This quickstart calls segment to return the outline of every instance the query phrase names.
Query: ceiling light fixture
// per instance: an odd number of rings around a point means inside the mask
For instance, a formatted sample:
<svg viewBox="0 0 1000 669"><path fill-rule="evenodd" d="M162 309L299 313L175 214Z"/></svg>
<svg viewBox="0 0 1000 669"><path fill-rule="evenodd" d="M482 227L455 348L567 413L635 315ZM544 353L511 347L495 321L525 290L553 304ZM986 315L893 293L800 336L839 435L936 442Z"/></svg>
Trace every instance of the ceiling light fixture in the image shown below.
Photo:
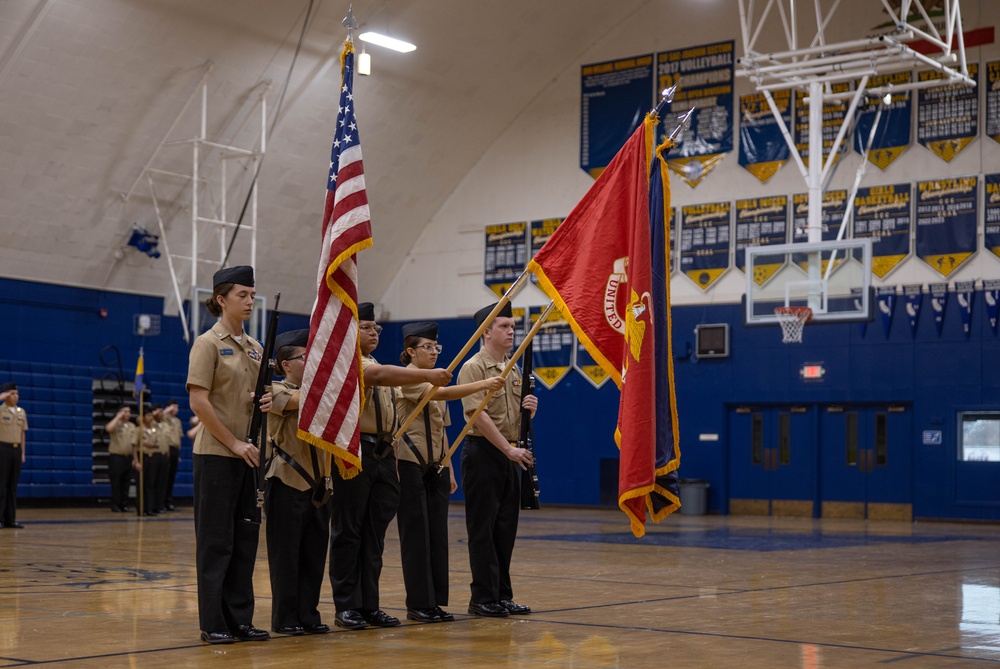
<svg viewBox="0 0 1000 669"><path fill-rule="evenodd" d="M371 55L366 53L364 46L362 46L362 50L360 54L358 54L357 65L357 71L359 75L367 76L371 74Z"/></svg>
<svg viewBox="0 0 1000 669"><path fill-rule="evenodd" d="M416 46L410 43L380 34L373 32L366 32L358 35L358 38L362 41L394 50L403 53L407 53L415 50Z"/></svg>

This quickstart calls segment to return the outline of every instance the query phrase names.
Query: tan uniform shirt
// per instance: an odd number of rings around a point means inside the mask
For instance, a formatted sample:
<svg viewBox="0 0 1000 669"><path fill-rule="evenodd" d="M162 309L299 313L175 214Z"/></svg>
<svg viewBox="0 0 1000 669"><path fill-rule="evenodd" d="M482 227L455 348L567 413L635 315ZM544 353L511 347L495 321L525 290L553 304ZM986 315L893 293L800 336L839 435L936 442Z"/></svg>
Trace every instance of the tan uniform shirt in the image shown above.
<svg viewBox="0 0 1000 669"><path fill-rule="evenodd" d="M15 406L10 406L5 403L0 403L0 442L11 444L19 448L21 447L24 434L28 429L28 425L26 413L22 408Z"/></svg>
<svg viewBox="0 0 1000 669"><path fill-rule="evenodd" d="M165 429L165 438L168 448L180 448L183 431L182 425L180 419L175 416L168 416L160 423L161 427Z"/></svg>
<svg viewBox="0 0 1000 669"><path fill-rule="evenodd" d="M172 434L173 429L170 423L166 419L164 420L155 422L156 434L157 452L162 454L169 455L170 444L173 438Z"/></svg>
<svg viewBox="0 0 1000 669"><path fill-rule="evenodd" d="M430 400L427 404L429 414L431 433L431 447L428 448L425 422L423 412L419 413L405 433L406 437L401 439L397 447L396 459L420 464L420 460L406 441L407 437L419 452L425 464L436 463L446 454L449 446L444 427L451 424L446 401L440 400ZM431 387L431 383L424 383L402 386L396 402L398 415L405 417L409 415L419 402L423 394ZM444 463L444 467L451 467L450 457ZM417 369L412 363L407 367Z"/></svg>
<svg viewBox="0 0 1000 669"><path fill-rule="evenodd" d="M140 444L141 450L146 457L160 452L160 445L161 439L160 434L159 425L156 421L152 421L141 429L141 437L142 443Z"/></svg>
<svg viewBox="0 0 1000 669"><path fill-rule="evenodd" d="M220 420L234 435L238 440L245 440L249 429L253 406L251 397L255 387L262 355L262 346L247 334L243 333L241 342L237 342L220 322L196 339L190 352L187 388L190 393L191 386L198 386L209 390L209 400ZM194 454L239 457L230 450L207 429L201 429L194 442Z"/></svg>
<svg viewBox="0 0 1000 669"><path fill-rule="evenodd" d="M130 421L120 420L111 434L108 452L112 454L126 456L132 456L133 448L137 443L138 431L138 427Z"/></svg>
<svg viewBox="0 0 1000 669"><path fill-rule="evenodd" d="M286 381L275 381L272 385L272 404L268 417L268 433L275 444L291 457L315 480L329 475L331 455L322 449L315 449L320 471L318 476L312 465L311 445L297 437L297 426L299 415L297 410L286 410L287 404L298 387ZM267 471L266 478L276 477L288 486L301 491L310 490L310 484L289 464L279 455L275 454Z"/></svg>
<svg viewBox="0 0 1000 669"><path fill-rule="evenodd" d="M484 411L492 420L502 435L510 442L516 441L519 435L521 403L521 373L515 365L506 378L505 386L494 394ZM508 360L496 361L486 349L482 349L465 363L458 374L457 384L461 385L494 377L500 376ZM486 395L485 390L466 396L462 400L465 417L470 417ZM474 436L483 437L482 433L475 425L468 433Z"/></svg>
<svg viewBox="0 0 1000 669"><path fill-rule="evenodd" d="M392 436L397 427L397 414L395 402L395 388L387 386L374 386L366 383L364 397L364 407L360 419L360 432L370 434L376 434L380 431ZM369 367L377 362L372 356L362 356L362 374ZM379 399L382 422L380 427L377 422L374 399L377 395Z"/></svg>

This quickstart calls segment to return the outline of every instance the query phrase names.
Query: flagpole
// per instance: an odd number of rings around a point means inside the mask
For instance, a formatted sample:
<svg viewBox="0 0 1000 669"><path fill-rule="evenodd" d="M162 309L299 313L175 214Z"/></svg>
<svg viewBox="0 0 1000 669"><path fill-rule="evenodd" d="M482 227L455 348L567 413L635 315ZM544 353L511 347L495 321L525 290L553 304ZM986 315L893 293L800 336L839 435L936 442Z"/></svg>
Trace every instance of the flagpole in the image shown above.
<svg viewBox="0 0 1000 669"><path fill-rule="evenodd" d="M525 284L529 275L526 268L515 281L504 293L500 300L489 314L479 326L467 343L455 357L446 369L451 372L455 369L472 347L478 340L504 307L509 303L511 299ZM402 423L394 435L392 441L394 445L401 437L430 400L439 386L433 386L423 396L412 411Z"/></svg>
<svg viewBox="0 0 1000 669"><path fill-rule="evenodd" d="M145 379L144 368L144 355L143 346L140 345L139 359L143 365L143 377L141 385L138 390L139 428L139 432L138 436L139 440L139 486L138 484L139 497L137 506L138 514L140 518L144 517L144 474L143 470L144 464L144 440L145 428L143 419L144 413L144 400Z"/></svg>
<svg viewBox="0 0 1000 669"><path fill-rule="evenodd" d="M661 93L661 99L657 106L652 109L650 113L656 114L658 116L662 113L667 105L671 104L680 84L679 79L671 87L664 89Z"/></svg>
<svg viewBox="0 0 1000 669"><path fill-rule="evenodd" d="M554 307L554 300L550 302L509 360L499 377L505 379L518 360L522 357L527 346L533 339L548 315ZM473 424L497 391L492 389L486 393L483 399L473 413L468 419L463 429L441 462L442 464L452 456L461 442L472 428Z"/></svg>

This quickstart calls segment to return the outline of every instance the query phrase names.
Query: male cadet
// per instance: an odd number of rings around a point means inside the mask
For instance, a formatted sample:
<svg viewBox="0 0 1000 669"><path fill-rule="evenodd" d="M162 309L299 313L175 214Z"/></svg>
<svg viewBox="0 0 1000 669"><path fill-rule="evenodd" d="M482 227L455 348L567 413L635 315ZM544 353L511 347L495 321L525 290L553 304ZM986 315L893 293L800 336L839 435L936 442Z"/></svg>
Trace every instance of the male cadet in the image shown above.
<svg viewBox="0 0 1000 669"><path fill-rule="evenodd" d="M516 535L520 505L521 469L532 463L531 451L511 445L518 439L521 406L535 413L538 399L532 394L521 400L521 376L516 366L508 374L504 388L495 393L483 412L478 416L465 442L461 457L462 483L465 498L469 553L472 576L469 614L494 617L530 613L530 608L513 602L510 565ZM463 365L458 376L458 385L500 375L507 361L507 354L514 342L514 319L508 303L483 334L481 350ZM485 397L485 391L463 397L463 408L468 418ZM496 305L495 303L476 312L474 318L480 326Z"/></svg>
<svg viewBox="0 0 1000 669"><path fill-rule="evenodd" d="M153 407L153 416L156 432L156 455L155 483L154 510L158 513L166 513L167 491L169 481L169 458L170 454L171 426L166 420L163 406L156 403Z"/></svg>
<svg viewBox="0 0 1000 669"><path fill-rule="evenodd" d="M313 501L317 486L331 473L331 455L298 438L297 429L301 397L299 387L302 381L309 330L302 329L279 334L275 341L277 372L285 377L283 381L275 381L272 386L272 403L269 411L268 432L273 442L274 455L267 470L265 503L267 552L272 595L272 628L274 632L287 635L322 634L330 632L330 627L322 622L318 608L323 579L329 530L330 504L322 498Z"/></svg>
<svg viewBox="0 0 1000 669"><path fill-rule="evenodd" d="M176 507L173 503L173 491L180 458L180 450L183 428L177 415L179 408L177 400L169 400L163 411L163 419L161 423L166 429L168 452L168 465L165 508L169 511L174 511Z"/></svg>
<svg viewBox="0 0 1000 669"><path fill-rule="evenodd" d="M160 513L156 505L158 494L158 484L161 466L161 459L159 455L159 432L154 409L143 414L143 424L139 429L139 446L142 454L140 469L142 480L142 499L137 501L137 511L146 516L151 516Z"/></svg>
<svg viewBox="0 0 1000 669"><path fill-rule="evenodd" d="M397 423L394 386L425 382L438 386L448 385L452 375L445 369L423 370L378 364L371 354L378 345L382 327L375 323L374 304L366 302L358 305L363 377L365 395L363 412L360 418L362 468L356 477L346 480L334 475L334 502L332 507L329 573L337 612L334 624L349 629L361 629L368 626L389 627L399 625L401 621L379 609L379 581L386 530L397 510L400 491L392 442Z"/></svg>
<svg viewBox="0 0 1000 669"><path fill-rule="evenodd" d="M112 512L123 512L129 510L127 505L130 481L133 469L138 465L138 428L131 420L131 409L124 405L105 426L105 431L110 434L108 473L111 490L110 506Z"/></svg>
<svg viewBox="0 0 1000 669"><path fill-rule="evenodd" d="M26 412L17 405L19 397L16 383L9 382L0 387L0 401L4 402L0 408L0 518L3 528L24 528L23 524L16 522L16 489L21 467L25 460L25 433L28 428Z"/></svg>

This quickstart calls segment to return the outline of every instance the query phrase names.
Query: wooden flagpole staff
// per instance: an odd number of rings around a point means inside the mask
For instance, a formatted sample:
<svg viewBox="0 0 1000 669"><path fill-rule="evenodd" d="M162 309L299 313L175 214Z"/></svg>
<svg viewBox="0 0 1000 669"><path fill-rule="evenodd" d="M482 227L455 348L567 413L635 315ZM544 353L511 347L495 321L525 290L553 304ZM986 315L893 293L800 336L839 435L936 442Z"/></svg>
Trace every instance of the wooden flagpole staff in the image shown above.
<svg viewBox="0 0 1000 669"><path fill-rule="evenodd" d="M466 344L456 356L446 369L452 373L472 347L479 339L500 312L510 301L513 296L523 287L529 275L526 268L517 279L507 290L496 305ZM402 423L393 436L392 443L395 445L432 397L439 386L432 386L421 398L415 407Z"/></svg>
<svg viewBox="0 0 1000 669"><path fill-rule="evenodd" d="M500 377L505 379L511 370L524 353L527 346L535 336L548 315L554 307L554 302L550 301L548 305L504 367ZM471 429L474 423L497 391L491 390L486 393L483 399L473 413L468 419L463 429L438 467L443 469L443 463L452 456L461 442Z"/></svg>

